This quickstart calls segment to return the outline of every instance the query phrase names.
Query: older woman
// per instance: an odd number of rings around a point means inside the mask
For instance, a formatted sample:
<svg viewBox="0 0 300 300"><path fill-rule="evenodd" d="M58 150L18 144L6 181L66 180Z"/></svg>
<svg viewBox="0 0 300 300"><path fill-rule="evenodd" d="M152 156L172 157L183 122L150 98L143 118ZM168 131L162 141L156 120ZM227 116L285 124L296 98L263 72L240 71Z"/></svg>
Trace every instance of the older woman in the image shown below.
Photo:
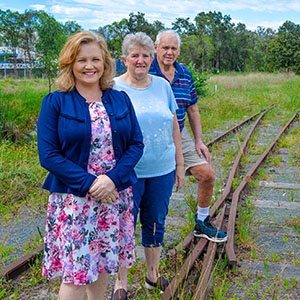
<svg viewBox="0 0 300 300"><path fill-rule="evenodd" d="M147 74L154 56L154 48L152 40L145 34L140 32L135 34L130 34L125 37L122 47L122 60L127 68L126 73L115 79L115 88L126 92L132 100L143 135L143 139L145 147L143 155L135 169L139 181L133 186L134 208L134 219L136 224L139 211L142 228L142 243L146 260L147 270L145 285L149 289L157 287L164 290L169 282L160 275L158 271L161 249L163 242L165 218L168 212L168 206L174 181L178 189L182 186L184 177L183 161L179 128L175 112L177 105L170 86L166 80L159 77ZM121 295L120 299L126 299L127 283L126 270L121 269L115 285L115 300Z"/></svg>
<svg viewBox="0 0 300 300"><path fill-rule="evenodd" d="M59 61L61 72L57 80L59 90L49 94L44 98L38 122L38 148L41 165L50 172L42 187L50 191L45 236L45 246L43 264L43 275L50 279L59 276L62 280L58 299L83 299L86 290L89 299L103 299L107 284L109 274L115 274L120 266L128 268L134 263L134 228L131 210L133 206L132 193L129 187L137 181L136 175L133 168L141 157L143 147L142 136L131 101L125 93L114 90L112 78L114 65L103 38L90 31L83 31L72 36L67 42L60 55Z"/></svg>

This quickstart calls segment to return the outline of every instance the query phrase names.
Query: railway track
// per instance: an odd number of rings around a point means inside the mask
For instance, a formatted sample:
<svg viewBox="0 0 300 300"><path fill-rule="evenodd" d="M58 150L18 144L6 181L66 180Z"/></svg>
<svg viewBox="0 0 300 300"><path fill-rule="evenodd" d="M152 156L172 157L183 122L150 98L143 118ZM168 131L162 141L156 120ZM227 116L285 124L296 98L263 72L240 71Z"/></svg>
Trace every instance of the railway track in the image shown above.
<svg viewBox="0 0 300 300"><path fill-rule="evenodd" d="M167 257L172 260L178 258L179 252L185 256L184 262L174 276L165 292L161 295L161 299L206 299L211 283L211 275L213 270L216 257L220 259L228 259L228 263L231 268L235 268L238 263L235 247L235 239L237 211L239 201L244 197L250 182L254 179L256 174L266 159L269 154L274 149L280 138L297 119L299 113L295 113L287 123L283 125L279 124L272 126L263 125L262 121L266 113L274 107L269 106L221 134L207 144L211 148L222 142L226 143L227 139L235 142L235 147L238 151L236 158L231 162L232 167L230 171L224 175L222 180L226 182L221 194L210 210L210 215L215 218L215 225L228 232L228 242L224 245L219 246L204 239L196 240L195 242L192 232L178 245L167 253ZM28 268L29 264L44 250L42 245L28 255L7 266L0 271L0 275L7 279L14 279ZM252 157L253 163L247 163L241 166L241 161L246 155L249 143L259 144L260 151L256 150L262 154ZM180 296L180 288L186 285L186 281L193 281L193 293L186 297ZM261 141L253 142L253 135L262 139ZM196 272L193 271L196 265L200 266ZM234 137L239 132L239 139ZM191 279L193 273L195 278ZM202 262L198 262L201 257ZM243 139L242 143L239 141Z"/></svg>
<svg viewBox="0 0 300 300"><path fill-rule="evenodd" d="M279 132L274 138L274 127L271 133L266 126L259 126L261 121L267 111L263 111L249 131L235 159L222 195L218 199L210 211L210 216L215 216L217 211L219 211L215 221L215 225L228 233L228 240L224 247L219 247L219 252L224 254L229 266L233 268L237 267L237 258L234 245L235 237L235 223L237 216L237 212L238 204L249 183L254 179L257 172L273 149L280 138L287 130L296 119L299 113L295 113L287 123L281 128L275 128ZM217 253L218 244L201 239L194 244L191 242L194 240L192 231L182 243L170 252L170 256L176 256L178 249L185 249L186 256L185 261L170 283L166 291L162 294L161 299L178 299L178 289L184 286L190 272L198 263L196 263L200 256L203 256L201 271L196 275L199 279L191 294L189 299L206 299L212 271ZM258 137L265 137L258 143L261 150L262 154L255 158L253 164L249 170L243 168L239 168L241 159L246 153L246 148L255 130L259 130ZM237 177L238 171L242 174L239 178L242 179L233 191L233 179ZM299 256L299 251L295 254ZM182 294L179 299L183 298Z"/></svg>

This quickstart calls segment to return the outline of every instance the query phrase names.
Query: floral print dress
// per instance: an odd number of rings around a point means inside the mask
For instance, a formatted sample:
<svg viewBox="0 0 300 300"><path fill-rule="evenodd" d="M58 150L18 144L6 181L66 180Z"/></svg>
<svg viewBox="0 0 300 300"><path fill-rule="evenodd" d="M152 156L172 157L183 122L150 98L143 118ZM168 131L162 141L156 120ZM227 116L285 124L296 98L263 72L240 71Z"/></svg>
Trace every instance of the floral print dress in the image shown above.
<svg viewBox="0 0 300 300"><path fill-rule="evenodd" d="M131 187L119 192L117 202L113 204L104 204L88 194L84 197L79 197L72 194L60 193L51 193L49 199L44 241L45 245L42 274L50 279L60 276L63 283L72 283L76 285L85 285L97 281L99 273L108 273L115 274L119 267L130 268L134 262L134 249L135 245L133 232L134 228L132 211L133 201ZM112 138L109 119L103 104L99 102L92 102L89 106L92 130L92 135L88 167L88 172L97 176L105 173L114 167L116 163L113 151Z"/></svg>

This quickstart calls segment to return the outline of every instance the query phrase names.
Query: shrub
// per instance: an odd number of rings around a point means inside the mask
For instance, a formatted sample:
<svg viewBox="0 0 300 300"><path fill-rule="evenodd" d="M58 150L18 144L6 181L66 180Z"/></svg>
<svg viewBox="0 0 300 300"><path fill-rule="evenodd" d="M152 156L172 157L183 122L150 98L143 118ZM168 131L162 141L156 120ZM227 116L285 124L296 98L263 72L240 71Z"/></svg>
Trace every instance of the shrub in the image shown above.
<svg viewBox="0 0 300 300"><path fill-rule="evenodd" d="M194 64L191 61L187 66L187 67L191 73L194 80L195 88L198 96L206 96L207 94L207 84L208 76L204 74L197 71Z"/></svg>

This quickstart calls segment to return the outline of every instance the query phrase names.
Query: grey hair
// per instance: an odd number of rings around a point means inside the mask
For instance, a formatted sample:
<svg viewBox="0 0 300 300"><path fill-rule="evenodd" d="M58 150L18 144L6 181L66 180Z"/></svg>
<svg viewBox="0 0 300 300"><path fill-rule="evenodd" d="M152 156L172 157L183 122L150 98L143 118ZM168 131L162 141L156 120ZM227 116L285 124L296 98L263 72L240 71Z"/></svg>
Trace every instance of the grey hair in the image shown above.
<svg viewBox="0 0 300 300"><path fill-rule="evenodd" d="M166 34L173 34L176 38L178 42L178 46L179 48L181 44L181 40L179 35L176 31L172 30L161 30L157 35L155 43L158 47L160 42L160 41L163 35Z"/></svg>
<svg viewBox="0 0 300 300"><path fill-rule="evenodd" d="M142 32L138 32L134 34L127 34L124 39L122 45L122 55L126 57L128 56L130 51L132 47L139 46L146 48L150 53L151 58L155 57L154 56L154 47L152 39L146 34Z"/></svg>

